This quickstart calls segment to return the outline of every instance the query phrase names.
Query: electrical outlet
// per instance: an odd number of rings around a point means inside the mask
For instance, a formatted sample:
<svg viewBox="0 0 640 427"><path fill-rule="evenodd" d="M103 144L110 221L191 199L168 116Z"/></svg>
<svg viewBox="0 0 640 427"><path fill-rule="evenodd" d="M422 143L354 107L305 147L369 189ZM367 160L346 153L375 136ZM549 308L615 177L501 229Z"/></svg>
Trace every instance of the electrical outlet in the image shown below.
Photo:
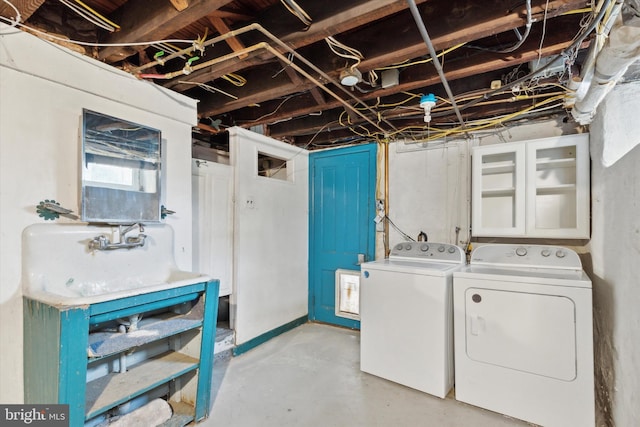
<svg viewBox="0 0 640 427"><path fill-rule="evenodd" d="M253 197L252 196L248 196L246 199L245 206L248 209L255 209L255 201Z"/></svg>

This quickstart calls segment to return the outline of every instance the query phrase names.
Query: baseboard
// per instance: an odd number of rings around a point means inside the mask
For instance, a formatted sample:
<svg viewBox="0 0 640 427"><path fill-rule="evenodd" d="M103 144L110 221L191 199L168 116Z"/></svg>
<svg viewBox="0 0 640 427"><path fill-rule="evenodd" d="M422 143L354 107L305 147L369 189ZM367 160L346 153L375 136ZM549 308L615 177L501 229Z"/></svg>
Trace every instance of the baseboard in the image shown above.
<svg viewBox="0 0 640 427"><path fill-rule="evenodd" d="M273 338L296 327L308 322L308 315L299 318L264 333L244 343L240 344L233 348L233 355L237 356L244 353Z"/></svg>

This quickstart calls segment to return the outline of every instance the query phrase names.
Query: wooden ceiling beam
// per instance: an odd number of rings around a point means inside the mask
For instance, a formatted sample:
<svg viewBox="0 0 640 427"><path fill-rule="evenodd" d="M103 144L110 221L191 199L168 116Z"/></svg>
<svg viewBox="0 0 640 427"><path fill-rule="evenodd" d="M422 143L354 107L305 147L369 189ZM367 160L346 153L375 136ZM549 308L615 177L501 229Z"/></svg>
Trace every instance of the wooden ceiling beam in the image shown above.
<svg viewBox="0 0 640 427"><path fill-rule="evenodd" d="M206 17L220 35L223 35L231 31L231 30L221 18L212 14ZM233 51L236 52L243 50L246 46L236 37L232 37L225 40L226 42ZM238 56L238 59L245 59L249 54L245 53Z"/></svg>
<svg viewBox="0 0 640 427"><path fill-rule="evenodd" d="M192 0L187 8L181 11L176 10L169 1L129 0L120 8L113 13L112 20L120 25L120 31L112 33L102 42L107 43L128 43L161 40L203 17L207 16L221 7L231 2L231 0ZM109 46L100 50L98 55L99 59L112 63L120 61L137 52L140 48L115 46Z"/></svg>
<svg viewBox="0 0 640 427"><path fill-rule="evenodd" d="M404 37L392 37L389 42L369 43L371 48L358 68L364 73L369 70L404 61L408 59L424 56L428 51L417 30L404 33ZM441 48L446 47L451 40L469 42L477 41L480 35L486 35L493 21L487 21L488 17L478 13L474 13L456 26L451 25L449 33L442 27L436 26L436 33L432 39L433 43ZM245 98L241 96L236 100L230 101L219 96L213 95L199 104L199 113L204 116L215 115L238 109L253 103L251 98ZM344 60L335 55L327 54L328 48L318 46L315 50L311 47L307 48L309 55L302 54L319 68L325 70L334 70L327 73L333 78L337 78ZM482 56L493 56L492 66L499 66L496 61L508 61L511 56L520 55L524 52L537 49L539 44L539 37L535 38L542 33L542 22L533 27L526 44L512 54L506 55L500 55L482 52ZM547 28L552 26L555 38L559 35L564 39L571 38L575 35L574 28L579 28L578 23L580 16L570 16L560 17L546 23ZM277 82L271 80L253 81L250 86L254 91L261 92L269 91L274 94L276 98L289 95L287 87L276 88ZM466 39L449 38L451 33L464 33L463 28L472 27L477 29L479 33L467 32ZM372 28L366 28L364 36L366 40L373 40L369 32L376 31ZM385 20L385 28L377 30L388 33L389 29ZM478 54L475 50L471 51L467 49L464 54ZM453 52L452 57L461 54L458 52ZM397 88L388 89L394 92L401 89ZM447 64L450 60L445 60L445 70ZM363 37L359 33L356 38Z"/></svg>
<svg viewBox="0 0 640 427"><path fill-rule="evenodd" d="M278 9L272 13L265 12L257 22L282 40L294 50L323 40L327 37L355 29L359 26L387 17L408 8L406 0L354 0L347 2L343 2L343 10L327 15L330 10L325 3L314 0L308 0L307 2L297 1L302 7L309 11L313 8L324 10L325 17L313 22L310 28L306 31L301 31L291 23L292 17L286 15L283 21L281 4L275 5ZM196 71L185 78L190 81L204 83L214 80L225 74L260 65L268 56L263 54L252 59L244 60L235 59L223 64ZM188 90L190 86L178 83L183 78L163 83L165 87L178 91ZM264 37L258 34L247 34L242 37L248 40L245 44L251 44L264 40ZM215 47L208 49L208 56L213 58L227 53ZM418 5L427 0L417 0Z"/></svg>
<svg viewBox="0 0 640 427"><path fill-rule="evenodd" d="M13 4L20 13L20 17L22 22L26 21L46 0L11 0L11 4ZM0 2L0 15L4 17L12 18L16 18L16 14L14 10L9 5L4 2Z"/></svg>
<svg viewBox="0 0 640 427"><path fill-rule="evenodd" d="M477 56L466 60L452 61L448 62L446 77L451 82L456 80L474 76L489 72L508 68L537 59L538 53L536 49L532 49L516 57L506 60L494 54L494 58L490 60L482 56ZM362 94L359 98L363 101L367 101L405 91L437 92L441 91L439 75L433 70L423 65L412 67L411 73L404 73L403 78L399 85L388 89L383 89L366 94ZM243 112L252 116L265 114L263 109L244 109L234 112L234 118L240 125L245 118L252 121L252 125L273 122L315 113L317 109L302 101L296 102L289 102L275 113L261 120L256 120L242 115ZM271 126L271 133L275 135L295 135L300 133L313 132L319 128L313 124L313 119L298 119ZM555 36L550 36L547 44L541 52L543 57L559 53L570 44L571 40L552 41ZM340 104L331 100L326 104L323 115L325 123L331 119L330 109L337 108L340 113L343 109ZM263 105L265 110L271 106ZM308 120L312 123L308 124L304 121Z"/></svg>
<svg viewBox="0 0 640 427"><path fill-rule="evenodd" d="M539 51L539 39L541 28L534 29L529 38L515 54L498 54L487 52L478 55L475 50L472 55L467 56L467 52L457 53L458 57L453 56L445 61L444 69L448 80L454 80L497 69L501 69L513 66L536 59L539 55L543 57L558 53L570 44L574 35L570 26L566 26L559 20L554 27L555 31L546 36L543 48ZM366 94L354 93L359 99L366 100L384 96L403 91L408 91L439 83L440 79L432 64L428 63L405 68L402 73L399 85L384 89L377 89ZM252 97L245 98L240 94L238 100L228 101L220 95L213 95L199 104L199 116L214 116L249 105ZM272 95L272 99L290 95L290 86L286 84L278 88L278 81L262 79L246 90L246 93L255 92ZM270 120L277 120L277 116L294 117L311 112L315 109L315 105L301 106L300 110L292 111L293 103L288 103L287 108L282 108L277 115L269 115ZM326 109L339 106L339 102L333 99L327 101ZM350 100L339 91L334 90L345 99ZM269 99L262 97L261 101ZM236 119L240 119L236 113Z"/></svg>

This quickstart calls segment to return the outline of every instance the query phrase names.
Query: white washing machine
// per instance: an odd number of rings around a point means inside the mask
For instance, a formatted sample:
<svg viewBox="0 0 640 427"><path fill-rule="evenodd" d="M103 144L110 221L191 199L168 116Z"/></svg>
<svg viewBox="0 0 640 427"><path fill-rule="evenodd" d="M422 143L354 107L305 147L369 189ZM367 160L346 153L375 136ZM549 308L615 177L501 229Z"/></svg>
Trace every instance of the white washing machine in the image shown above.
<svg viewBox="0 0 640 427"><path fill-rule="evenodd" d="M457 400L547 427L591 427L595 425L591 281L584 272L578 255L570 249L554 246L497 244L481 246L473 251L469 266L454 274L455 396Z"/></svg>
<svg viewBox="0 0 640 427"><path fill-rule="evenodd" d="M361 264L360 300L361 332L361 370L397 383L443 398L453 387L453 357L452 274L465 265L465 255L458 246L427 242L408 242L395 245L388 259Z"/></svg>

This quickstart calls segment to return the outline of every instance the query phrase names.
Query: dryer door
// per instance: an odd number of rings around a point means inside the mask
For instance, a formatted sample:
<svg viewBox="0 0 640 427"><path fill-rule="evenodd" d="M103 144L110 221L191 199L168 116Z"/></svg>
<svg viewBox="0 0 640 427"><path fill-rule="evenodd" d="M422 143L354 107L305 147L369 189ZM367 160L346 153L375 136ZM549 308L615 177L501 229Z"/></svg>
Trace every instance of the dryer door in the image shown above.
<svg viewBox="0 0 640 427"><path fill-rule="evenodd" d="M576 351L575 306L572 300L564 296L560 296L476 288L467 288L465 295L466 329L466 352L469 358L476 361L570 382L576 378Z"/></svg>

